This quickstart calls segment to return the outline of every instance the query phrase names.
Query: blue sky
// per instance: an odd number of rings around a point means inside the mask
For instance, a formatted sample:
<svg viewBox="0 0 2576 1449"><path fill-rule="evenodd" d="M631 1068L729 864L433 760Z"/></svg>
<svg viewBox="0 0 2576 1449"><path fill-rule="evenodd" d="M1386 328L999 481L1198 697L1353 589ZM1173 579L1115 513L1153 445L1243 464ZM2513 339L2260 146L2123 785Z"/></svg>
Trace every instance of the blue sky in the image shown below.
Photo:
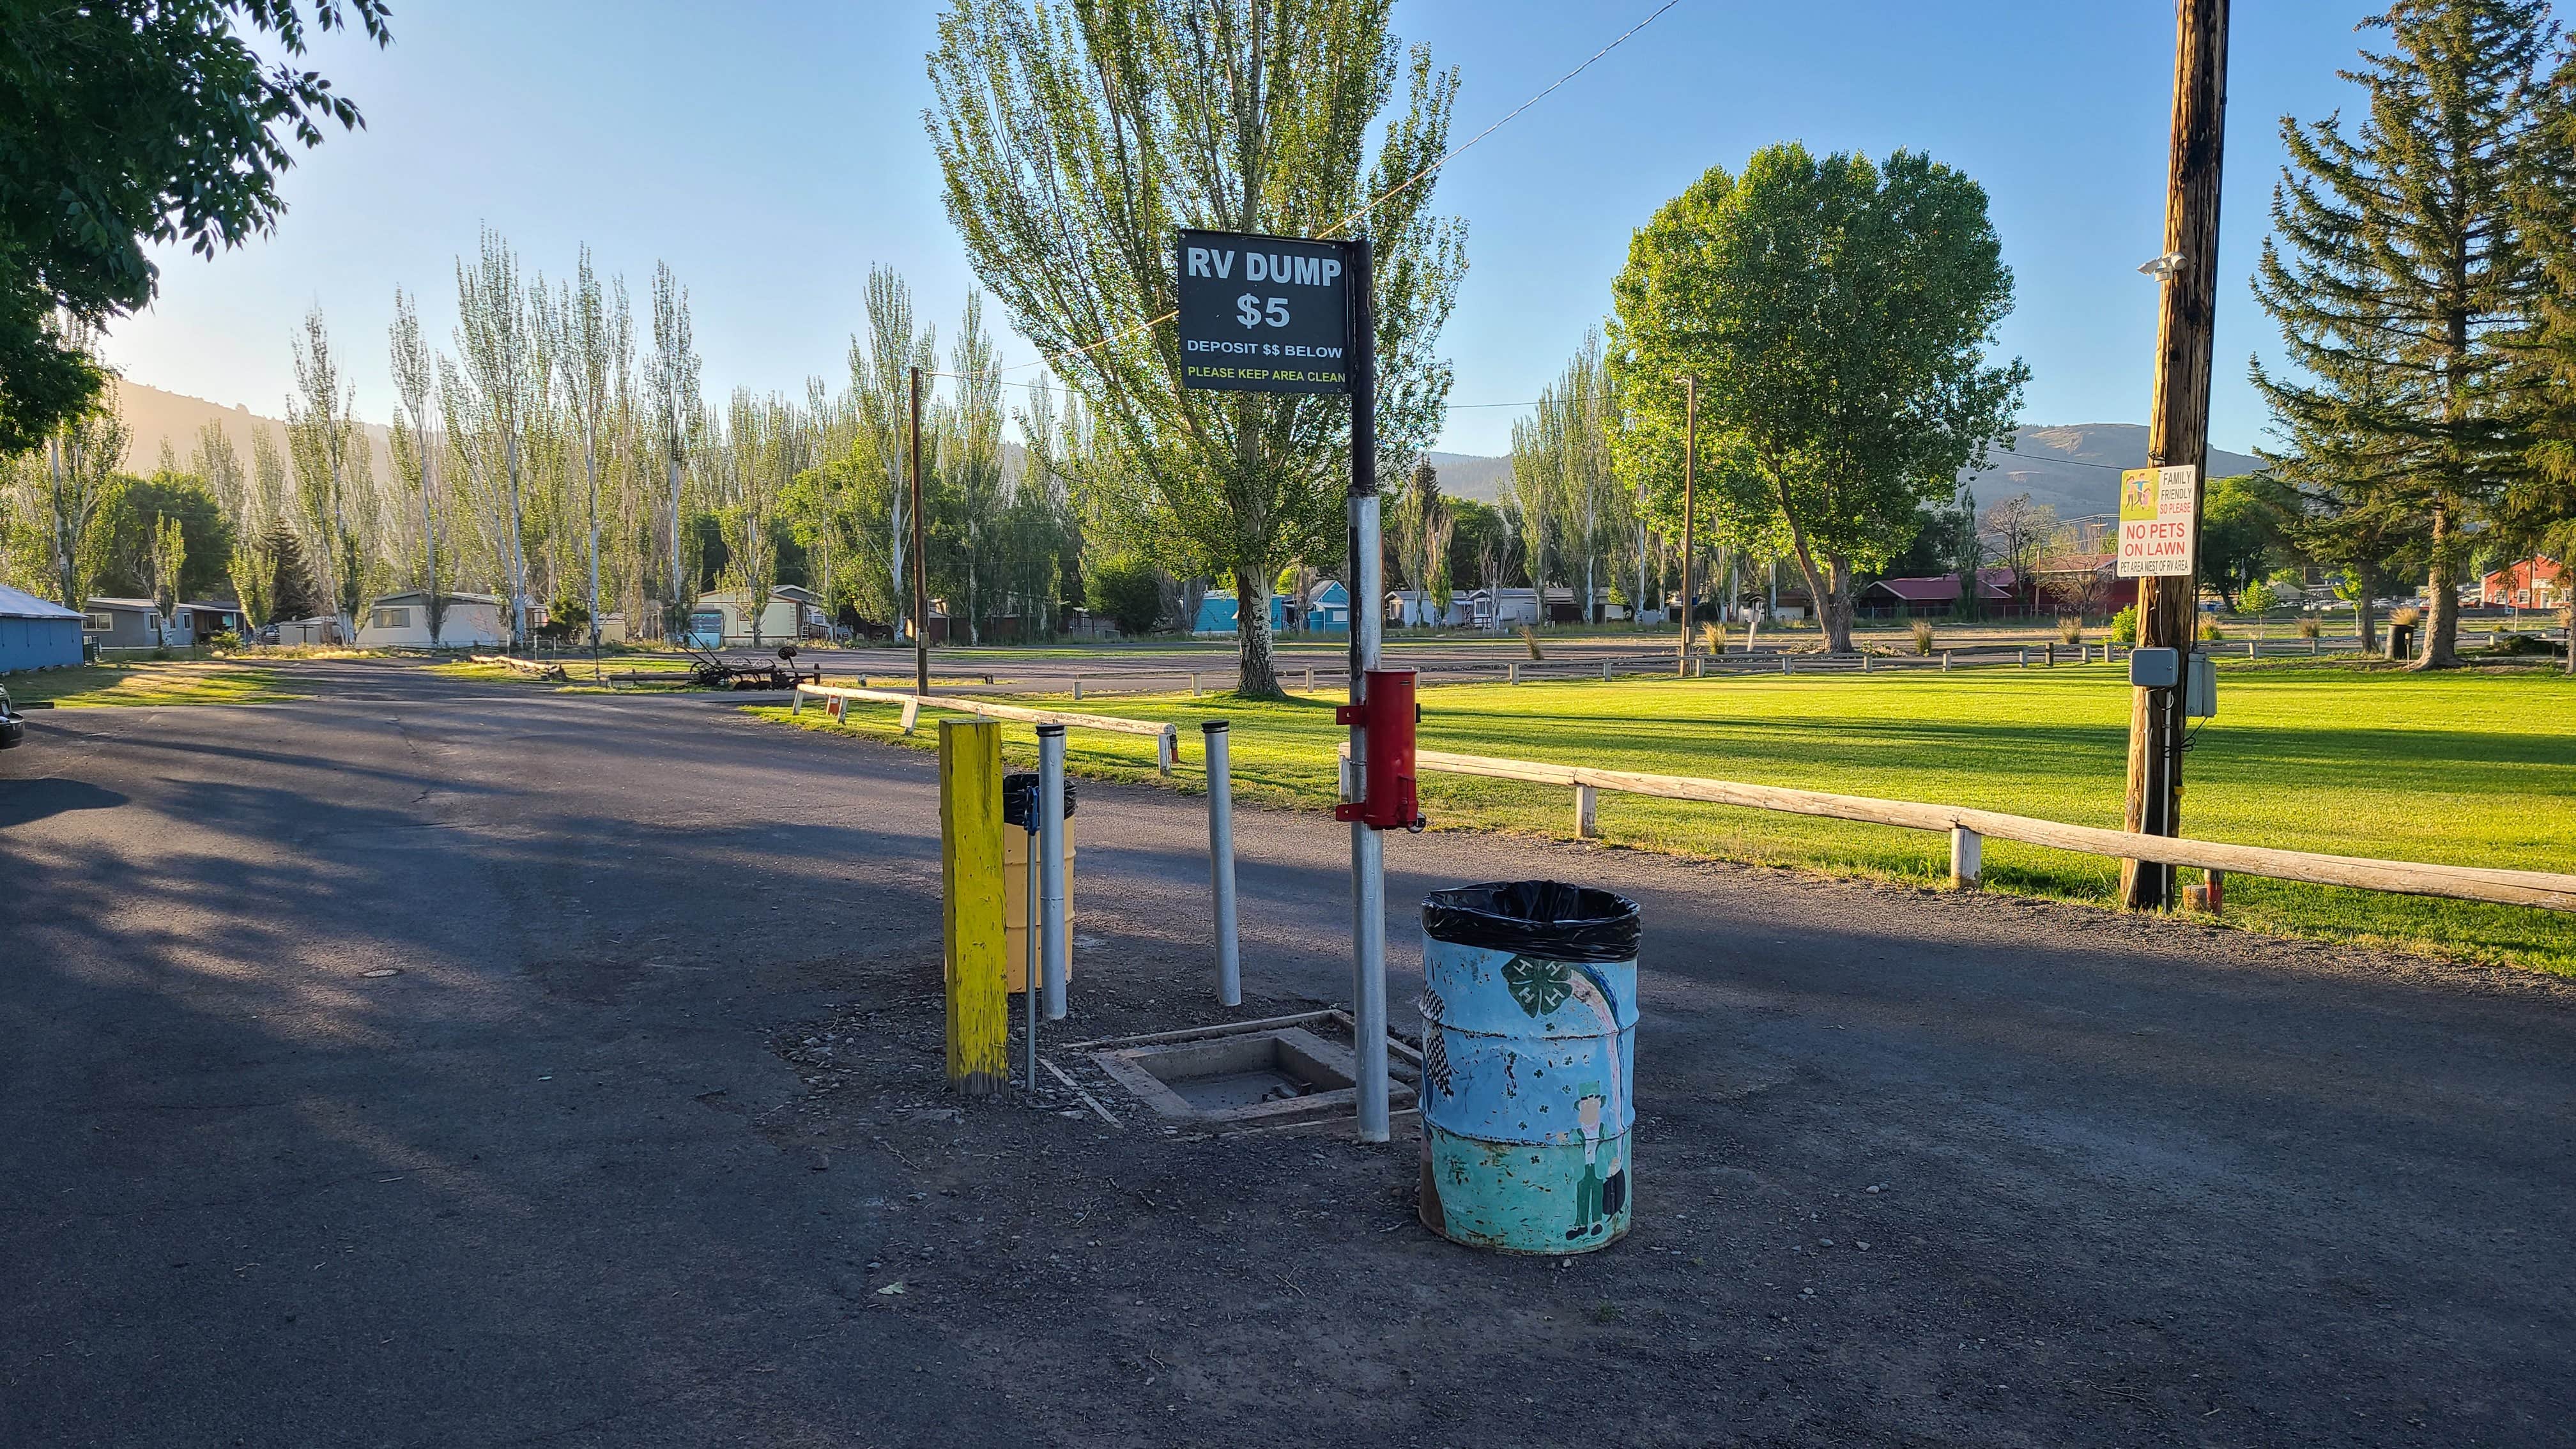
<svg viewBox="0 0 2576 1449"><path fill-rule="evenodd" d="M290 211L276 236L208 263L171 253L158 305L112 330L109 355L133 380L277 415L290 384L289 333L318 301L359 385L360 413L381 422L390 404L383 345L396 285L417 294L434 339L452 327L455 261L488 222L510 238L531 270L567 274L582 242L646 304L653 262L667 259L689 287L711 397L737 384L794 391L813 373L840 381L871 263L904 272L928 314L951 326L973 281L947 223L921 118L936 5L776 0L708 5L670 0L448 0L398 6L391 50L328 42L315 62L367 110L368 130L334 137L286 178ZM1632 229L1704 170L1785 138L1821 149L1924 150L1984 183L2019 291L2002 343L2033 367L2025 422L2143 421L2150 398L2156 287L2133 269L2159 250L2172 58L2172 6L2152 0L1951 3L1683 1L1633 41L1450 165L1437 199L1469 222L1470 271L1444 345L1457 370L1447 449L1501 453L1515 409L1545 383L1604 311ZM2236 6L2213 442L2250 450L2265 425L2243 364L2274 337L2247 290L2280 160L2275 121L2353 104L2335 70L2353 61L2362 2ZM1464 72L1457 136L1471 136L1653 9L1653 0L1402 0L1396 29ZM1014 335L1005 360L1033 355Z"/></svg>

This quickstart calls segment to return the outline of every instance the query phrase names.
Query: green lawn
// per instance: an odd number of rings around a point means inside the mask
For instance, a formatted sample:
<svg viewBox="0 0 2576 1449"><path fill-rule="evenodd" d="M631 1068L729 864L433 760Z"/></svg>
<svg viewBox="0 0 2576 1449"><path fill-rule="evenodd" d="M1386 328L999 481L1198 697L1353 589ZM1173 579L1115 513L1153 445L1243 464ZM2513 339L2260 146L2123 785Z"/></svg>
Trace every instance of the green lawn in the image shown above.
<svg viewBox="0 0 2576 1449"><path fill-rule="evenodd" d="M291 686L274 671L233 662L141 661L108 663L0 676L0 685L17 705L49 701L60 707L246 703L300 698L306 691Z"/></svg>
<svg viewBox="0 0 2576 1449"><path fill-rule="evenodd" d="M2119 826L2129 694L2122 671L2098 667L1888 675L1455 686L1424 691L1424 747L1975 806L2083 824ZM2198 735L2187 768L2186 832L2201 838L2362 856L2565 871L2576 858L2576 684L2548 671L2420 674L2301 662L2222 665L2219 716ZM2576 975L2576 917L2542 911L2238 878L2229 881L2228 920L2239 925L2325 939L2374 941ZM1608 841L1676 853L1930 883L1947 879L1947 839L1938 835L1779 814L1603 794L1599 825ZM1272 703L1157 696L1083 705L1091 711L1181 723L1184 788L1199 788L1199 719L1231 718L1237 798L1320 807L1333 797L1336 729L1327 697ZM1571 791L1438 774L1425 777L1422 806L1437 828L1479 828L1571 837ZM1984 861L1988 887L2104 904L2113 897L2116 862L1989 840ZM1152 779L1150 740L1074 730L1068 763L1081 774ZM831 725L809 706L804 725L897 738L894 707L853 706L848 726ZM1034 758L1027 726L1004 727L1013 758Z"/></svg>

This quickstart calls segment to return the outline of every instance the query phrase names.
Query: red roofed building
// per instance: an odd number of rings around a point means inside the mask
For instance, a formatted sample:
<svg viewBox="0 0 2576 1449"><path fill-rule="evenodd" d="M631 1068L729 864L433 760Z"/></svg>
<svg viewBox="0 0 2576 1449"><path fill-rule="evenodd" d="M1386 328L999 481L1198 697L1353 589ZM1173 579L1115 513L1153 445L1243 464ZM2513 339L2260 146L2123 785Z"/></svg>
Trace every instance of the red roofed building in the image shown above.
<svg viewBox="0 0 2576 1449"><path fill-rule="evenodd" d="M2481 585L2481 603L2493 607L2544 608L2567 601L2570 586L2564 569L2558 561L2539 556L2512 563L2503 569L2484 574Z"/></svg>
<svg viewBox="0 0 2576 1449"><path fill-rule="evenodd" d="M1869 585L1856 602L1856 612L1869 617L1931 616L1958 612L1961 578L1956 573L1925 577L1882 579ZM1992 617L2015 617L2023 612L2022 603L2014 584L2014 571L2008 567L1992 567L1978 571L1979 614Z"/></svg>
<svg viewBox="0 0 2576 1449"><path fill-rule="evenodd" d="M2044 558L2032 569L2038 592L2038 607L2042 612L2090 617L2111 614L2137 602L2139 579L2116 577L2117 552L2063 554Z"/></svg>

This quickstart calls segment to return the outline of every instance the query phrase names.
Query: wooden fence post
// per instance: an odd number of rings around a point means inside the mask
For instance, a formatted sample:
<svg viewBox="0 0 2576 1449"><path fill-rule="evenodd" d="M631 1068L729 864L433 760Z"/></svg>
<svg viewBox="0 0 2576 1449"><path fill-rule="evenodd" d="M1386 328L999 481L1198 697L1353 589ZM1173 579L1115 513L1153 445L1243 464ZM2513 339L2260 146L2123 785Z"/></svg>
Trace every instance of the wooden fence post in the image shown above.
<svg viewBox="0 0 2576 1449"><path fill-rule="evenodd" d="M951 1088L979 1098L996 1092L1007 1077L1006 889L1003 870L1000 732L998 722L978 720L940 722L940 795L947 1042L946 1076Z"/></svg>
<svg viewBox="0 0 2576 1449"><path fill-rule="evenodd" d="M1954 823L1950 833L1950 857L1951 883L1954 889L1971 890L1979 888L1982 874L1982 835Z"/></svg>
<svg viewBox="0 0 2576 1449"><path fill-rule="evenodd" d="M1597 791L1593 786L1577 785L1575 794L1576 834L1579 839L1598 839L1597 818Z"/></svg>

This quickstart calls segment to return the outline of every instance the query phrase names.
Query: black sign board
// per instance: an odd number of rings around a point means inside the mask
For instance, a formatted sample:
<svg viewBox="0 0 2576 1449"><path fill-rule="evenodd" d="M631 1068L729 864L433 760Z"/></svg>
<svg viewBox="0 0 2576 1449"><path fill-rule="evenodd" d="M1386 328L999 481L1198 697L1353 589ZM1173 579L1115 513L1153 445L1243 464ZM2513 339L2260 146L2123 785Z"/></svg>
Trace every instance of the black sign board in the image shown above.
<svg viewBox="0 0 2576 1449"><path fill-rule="evenodd" d="M1178 324L1185 386L1198 389L1342 394L1349 392L1351 244L1185 229L1177 233Z"/></svg>

